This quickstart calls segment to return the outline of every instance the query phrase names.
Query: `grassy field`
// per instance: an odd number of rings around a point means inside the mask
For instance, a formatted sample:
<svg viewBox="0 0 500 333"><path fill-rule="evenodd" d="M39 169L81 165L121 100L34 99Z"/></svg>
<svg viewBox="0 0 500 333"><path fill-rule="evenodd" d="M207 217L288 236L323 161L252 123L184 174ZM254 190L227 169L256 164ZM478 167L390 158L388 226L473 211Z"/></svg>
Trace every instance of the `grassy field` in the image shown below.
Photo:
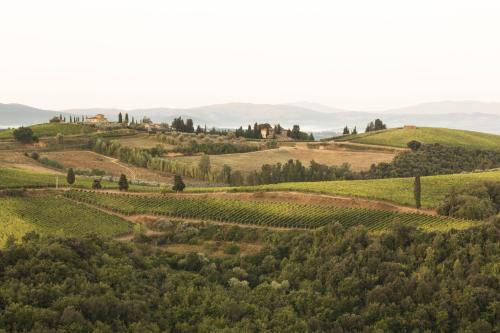
<svg viewBox="0 0 500 333"><path fill-rule="evenodd" d="M69 135L88 134L96 131L94 128L86 125L81 124L63 123L47 123L45 124L41 124L29 126L33 131L35 136L42 137L51 137L55 136L59 133L65 135ZM0 131L0 139L13 139L13 130L6 130L4 131Z"/></svg>
<svg viewBox="0 0 500 333"><path fill-rule="evenodd" d="M350 196L354 196L372 199L388 201L404 205L410 206L414 205L413 189L413 178L392 178L388 179L341 181L313 182L284 183L255 186L229 187L199 188L188 188L187 191L192 192L229 191L241 192L262 191L292 191L317 193L333 195ZM422 177L422 205L426 208L436 208L452 186L465 185L474 182L484 180L500 181L500 170L495 171L461 174Z"/></svg>
<svg viewBox="0 0 500 333"><path fill-rule="evenodd" d="M431 231L446 230L451 228L460 229L476 226L477 222L454 219L446 217L355 208L346 208L329 206L280 202L252 201L223 199L190 198L171 195L167 196L151 195L145 196L103 193L84 191L69 191L64 194L71 199L95 205L121 213L129 215L146 214L173 217L201 219L211 221L228 222L249 225L257 225L269 227L314 229L337 221L345 227L351 227L357 225L363 225L373 232L380 232L386 230L396 221L409 225L416 226Z"/></svg>
<svg viewBox="0 0 500 333"><path fill-rule="evenodd" d="M215 168L221 169L225 163L233 169L246 173L256 170L260 170L263 164L267 164L286 163L289 159L299 160L308 167L311 160L315 161L322 164L339 166L344 163L349 163L354 171L368 170L372 163L389 162L393 159L396 153L388 151L379 151L381 152L342 149L311 149L304 143L296 143L294 147L281 147L277 149L264 150L260 151L245 153L221 155L214 155L210 156L211 165ZM175 157L175 159L189 164L198 164L201 156L187 156L185 157Z"/></svg>
<svg viewBox="0 0 500 333"><path fill-rule="evenodd" d="M13 235L16 239L20 239L26 233L32 231L42 234L73 236L79 236L90 233L95 233L109 237L131 232L132 230L132 223L115 216L70 201L63 197L50 194L30 197L0 197L0 247L2 247L9 236Z"/></svg>
<svg viewBox="0 0 500 333"><path fill-rule="evenodd" d="M0 189L15 188L51 188L56 187L56 179L58 179L58 187L68 187L65 175L59 175L35 172L25 170L10 168L0 168ZM90 188L93 182L92 178L77 176L76 181L73 187L80 188ZM130 185L130 191L149 192L159 191L159 187L139 185ZM118 184L113 182L103 181L101 183L103 189L118 189Z"/></svg>
<svg viewBox="0 0 500 333"><path fill-rule="evenodd" d="M437 143L444 145L456 146L460 146L468 148L489 149L500 150L500 136L496 135L478 132L440 128L419 127L415 129L409 129L399 128L348 136L337 139L335 141L348 141L357 143L392 146L399 147L405 147L409 141L416 140L426 144Z"/></svg>

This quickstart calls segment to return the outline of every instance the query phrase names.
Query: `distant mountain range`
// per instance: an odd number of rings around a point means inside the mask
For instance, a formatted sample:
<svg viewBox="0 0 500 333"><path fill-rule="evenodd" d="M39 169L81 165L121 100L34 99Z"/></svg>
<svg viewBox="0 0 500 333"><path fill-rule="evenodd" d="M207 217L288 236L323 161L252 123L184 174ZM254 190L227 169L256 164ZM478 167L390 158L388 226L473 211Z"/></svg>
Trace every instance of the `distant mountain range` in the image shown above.
<svg viewBox="0 0 500 333"><path fill-rule="evenodd" d="M366 124L376 118L380 118L390 127L395 127L411 124L419 126L442 127L480 131L500 134L500 103L490 103L471 101L443 101L375 112L354 111L334 108L316 103L304 102L285 104L269 104L229 103L190 108L155 108L126 110L120 109L93 108L89 109L73 109L61 111L43 110L19 104L0 104L0 127L26 125L45 122L55 115L62 114L68 118L70 114L79 116L100 113L105 115L110 119L116 119L119 112L126 113L138 119L144 116L150 117L156 122L169 122L175 117L192 118L196 124L226 128L234 128L260 122L279 123L286 127L290 127L298 123L303 130L317 133L325 131L329 133L338 132L346 125L352 129L355 125L360 131L364 131Z"/></svg>

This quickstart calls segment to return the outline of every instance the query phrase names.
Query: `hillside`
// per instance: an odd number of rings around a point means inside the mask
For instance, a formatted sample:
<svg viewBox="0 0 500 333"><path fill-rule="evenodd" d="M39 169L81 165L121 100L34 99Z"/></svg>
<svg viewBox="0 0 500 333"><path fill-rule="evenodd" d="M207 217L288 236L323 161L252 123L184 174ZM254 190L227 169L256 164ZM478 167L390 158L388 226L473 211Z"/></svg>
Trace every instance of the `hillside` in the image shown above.
<svg viewBox="0 0 500 333"><path fill-rule="evenodd" d="M66 112L53 111L36 108L24 105L11 103L12 104L4 104L0 103L0 128L14 127L31 125L41 123L46 123L50 119L55 116L62 114L64 116L69 117L70 114Z"/></svg>
<svg viewBox="0 0 500 333"><path fill-rule="evenodd" d="M314 103L305 102L285 104L225 103L189 108L172 108L164 107L133 109L101 108L72 109L61 111L49 111L18 104L0 104L0 128L28 125L45 122L52 117L61 113L67 117L71 114L79 116L103 113L110 119L116 119L119 112L126 113L138 119L147 116L158 122L169 122L175 117L192 118L196 124L226 128L233 128L259 122L280 123L287 128L299 123L304 131L320 132L325 131L340 132L346 124L351 128L355 126L359 129L363 129L368 122L380 117L390 127L395 127L410 123L419 126L430 126L473 130L500 134L500 130L496 124L500 123L500 103L487 103L471 101L460 101L454 102L444 101L442 102L426 103L397 109L373 111L369 112L336 108Z"/></svg>
<svg viewBox="0 0 500 333"><path fill-rule="evenodd" d="M468 148L489 149L500 149L500 136L496 135L471 131L460 130L441 128L420 127L413 129L399 128L360 134L352 136L346 136L335 141L348 141L357 143L392 146L399 147L405 147L409 141L416 140L426 144L437 143L444 145L455 146L460 146Z"/></svg>
<svg viewBox="0 0 500 333"><path fill-rule="evenodd" d="M186 192L252 192L275 191L287 191L302 192L365 198L386 201L404 205L413 206L415 202L413 189L414 183L414 178L388 178L384 179L361 180L339 181L309 182L295 182L252 186L230 187L194 188L187 188ZM469 184L480 181L500 181L500 170L491 170L493 171L472 173L431 176L422 177L422 207L433 209L437 207L453 186L459 186Z"/></svg>

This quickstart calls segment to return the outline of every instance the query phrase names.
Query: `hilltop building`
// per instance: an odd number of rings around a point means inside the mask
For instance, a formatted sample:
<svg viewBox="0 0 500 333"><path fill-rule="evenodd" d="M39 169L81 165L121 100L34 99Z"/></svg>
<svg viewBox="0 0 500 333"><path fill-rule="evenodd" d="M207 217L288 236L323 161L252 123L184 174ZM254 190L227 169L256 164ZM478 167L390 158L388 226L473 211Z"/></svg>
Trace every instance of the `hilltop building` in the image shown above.
<svg viewBox="0 0 500 333"><path fill-rule="evenodd" d="M102 114L98 114L93 117L86 117L85 122L88 123L101 123L108 122L107 118Z"/></svg>

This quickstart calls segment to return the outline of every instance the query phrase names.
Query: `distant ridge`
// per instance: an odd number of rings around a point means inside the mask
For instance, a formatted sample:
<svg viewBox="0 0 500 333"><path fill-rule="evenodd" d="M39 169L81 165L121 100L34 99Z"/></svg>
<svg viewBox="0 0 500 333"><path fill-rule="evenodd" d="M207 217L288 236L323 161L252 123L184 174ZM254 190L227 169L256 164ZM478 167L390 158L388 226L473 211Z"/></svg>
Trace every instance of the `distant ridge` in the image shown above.
<svg viewBox="0 0 500 333"><path fill-rule="evenodd" d="M383 111L373 112L354 111L335 108L315 103L303 102L284 104L227 103L189 108L147 108L137 109L97 108L75 109L60 111L43 110L19 104L0 104L0 126L26 125L48 121L53 116L61 113L68 117L70 113L79 116L103 113L110 119L116 119L118 112L127 113L137 119L147 116L158 122L169 122L175 117L179 116L192 118L196 124L226 128L233 128L259 122L280 123L284 126L290 127L297 123L306 131L318 132L322 131L339 132L346 125L352 128L356 126L359 131L363 131L367 123L377 117L382 119L390 127L397 127L407 124L413 124L419 126L440 127L471 130L500 134L500 103L493 103L469 101L445 101L428 103Z"/></svg>

